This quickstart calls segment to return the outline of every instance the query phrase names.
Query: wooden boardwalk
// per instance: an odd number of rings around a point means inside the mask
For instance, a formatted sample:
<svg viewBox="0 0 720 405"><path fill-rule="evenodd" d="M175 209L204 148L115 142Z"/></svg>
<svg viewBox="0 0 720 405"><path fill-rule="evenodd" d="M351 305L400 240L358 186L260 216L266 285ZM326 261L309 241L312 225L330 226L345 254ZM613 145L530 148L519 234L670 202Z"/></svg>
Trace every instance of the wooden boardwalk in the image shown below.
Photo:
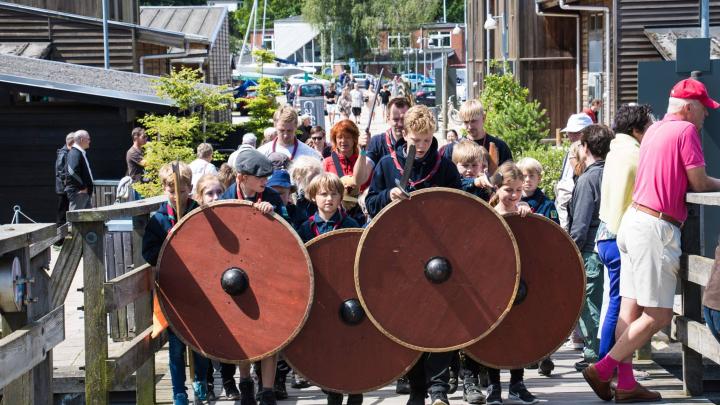
<svg viewBox="0 0 720 405"><path fill-rule="evenodd" d="M83 306L82 293L76 290L82 286L82 263L76 275L65 303L66 319L66 340L55 348L53 357L55 382L54 391L66 393L80 393L84 391L83 376L84 357L83 312L77 308ZM556 366L553 376L549 378L538 375L537 370L526 370L526 385L543 402L555 404L604 404L591 391L578 372L574 371L573 364L580 359L580 352L564 348L553 356ZM661 391L665 400L661 403L674 404L694 404L715 402L705 398L687 398L682 391L682 382L654 362L646 362L637 366L649 372L650 379L642 383ZM171 386L167 363L167 346L156 355L157 404L171 404ZM326 403L325 396L317 386L301 390L295 390L288 387L290 398L280 404L317 405ZM406 403L408 397L394 394L394 386L389 386L383 389L366 394L364 404L377 404L400 405ZM118 392L111 397L114 403L133 404L132 383L117 387ZM220 377L216 375L217 393L220 397L216 404L227 404L240 403L223 399L220 384ZM510 375L505 371L502 376L503 380L504 398L507 399L507 383ZM450 396L451 403L463 403L461 391ZM110 353L122 349L123 343L110 342ZM660 344L655 346L671 349L666 345ZM53 261L57 256L57 252L53 252ZM187 391L192 398L192 389ZM186 386L191 387L189 378ZM514 403L508 400L508 404Z"/></svg>

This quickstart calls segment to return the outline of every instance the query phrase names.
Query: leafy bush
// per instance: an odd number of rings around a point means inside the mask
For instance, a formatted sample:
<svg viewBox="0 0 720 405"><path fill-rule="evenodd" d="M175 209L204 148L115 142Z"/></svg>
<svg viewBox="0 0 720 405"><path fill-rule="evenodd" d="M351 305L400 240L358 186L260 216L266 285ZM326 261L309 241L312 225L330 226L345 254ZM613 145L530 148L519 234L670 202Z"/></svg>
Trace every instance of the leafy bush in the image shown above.
<svg viewBox="0 0 720 405"><path fill-rule="evenodd" d="M549 119L546 115L546 110L541 108L540 103L535 100L529 100L529 90L521 85L511 73L493 73L485 77L483 91L480 98L486 113L485 128L488 133L498 136L508 144L514 155L520 154L523 150L537 147L542 139L548 136Z"/></svg>
<svg viewBox="0 0 720 405"><path fill-rule="evenodd" d="M538 144L519 153L518 162L521 158L528 157L534 158L540 162L544 171L539 187L543 190L547 197L554 200L555 196L555 187L561 175L563 161L567 150L567 145L560 147Z"/></svg>
<svg viewBox="0 0 720 405"><path fill-rule="evenodd" d="M265 129L272 124L272 117L278 106L277 104L276 97L281 94L280 87L276 82L269 78L259 78L256 94L255 98L245 98L241 99L251 119L243 125L247 132L253 132L258 138L258 145L262 142L263 133Z"/></svg>

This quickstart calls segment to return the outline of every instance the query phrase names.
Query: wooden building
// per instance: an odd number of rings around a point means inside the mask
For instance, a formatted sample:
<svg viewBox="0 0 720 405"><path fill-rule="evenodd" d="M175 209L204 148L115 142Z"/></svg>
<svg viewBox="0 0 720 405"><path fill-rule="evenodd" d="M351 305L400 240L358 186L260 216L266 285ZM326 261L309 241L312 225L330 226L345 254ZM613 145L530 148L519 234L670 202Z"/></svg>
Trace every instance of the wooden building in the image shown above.
<svg viewBox="0 0 720 405"><path fill-rule="evenodd" d="M604 122L609 123L620 104L637 101L637 62L659 60L664 56L651 41L654 31L664 28L699 28L700 9L698 0L481 0L476 2L468 2L468 35L469 83L477 83L471 89L472 95L477 96L481 89L489 49L491 59L501 60L505 56L521 83L529 88L531 96L539 100L551 118L551 128L561 128L569 115L580 110L593 98L603 98L604 106L601 116ZM720 24L720 1L710 0L711 25ZM497 22L497 28L489 31L484 28L489 13ZM503 30L507 45L503 47Z"/></svg>

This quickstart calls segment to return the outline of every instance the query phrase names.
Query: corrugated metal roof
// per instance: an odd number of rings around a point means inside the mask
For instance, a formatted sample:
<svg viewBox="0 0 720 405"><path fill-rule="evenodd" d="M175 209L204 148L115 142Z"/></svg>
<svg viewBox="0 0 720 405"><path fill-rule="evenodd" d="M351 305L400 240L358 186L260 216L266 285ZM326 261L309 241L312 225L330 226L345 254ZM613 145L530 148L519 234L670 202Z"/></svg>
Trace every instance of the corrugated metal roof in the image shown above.
<svg viewBox="0 0 720 405"><path fill-rule="evenodd" d="M19 56L44 59L50 51L50 42L0 42L0 54Z"/></svg>
<svg viewBox="0 0 720 405"><path fill-rule="evenodd" d="M177 32L204 38L209 42L213 43L225 20L227 13L227 9L221 6L215 7L208 6L178 7L153 7L149 6L140 8L140 25L151 28Z"/></svg>

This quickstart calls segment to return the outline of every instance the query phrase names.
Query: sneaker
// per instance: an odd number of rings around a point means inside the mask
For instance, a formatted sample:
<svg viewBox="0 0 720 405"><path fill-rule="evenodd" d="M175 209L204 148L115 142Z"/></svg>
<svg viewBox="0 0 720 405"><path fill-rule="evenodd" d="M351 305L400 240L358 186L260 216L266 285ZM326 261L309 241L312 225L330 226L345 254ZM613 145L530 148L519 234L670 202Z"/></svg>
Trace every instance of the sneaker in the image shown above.
<svg viewBox="0 0 720 405"><path fill-rule="evenodd" d="M492 384L488 386L486 401L487 405L500 405L503 403L501 395L501 386Z"/></svg>
<svg viewBox="0 0 720 405"><path fill-rule="evenodd" d="M449 401L446 393L442 392L435 392L431 394L431 404L434 405L449 405Z"/></svg>
<svg viewBox="0 0 720 405"><path fill-rule="evenodd" d="M210 401L215 401L217 400L217 396L214 391L214 383L208 382L207 385L207 399L210 403Z"/></svg>
<svg viewBox="0 0 720 405"><path fill-rule="evenodd" d="M292 378L291 387L295 389L302 389L310 387L310 383L298 374L293 371L292 374Z"/></svg>
<svg viewBox="0 0 720 405"><path fill-rule="evenodd" d="M423 391L412 391L414 392L410 392L410 395L406 405L425 405L425 401L426 393Z"/></svg>
<svg viewBox="0 0 720 405"><path fill-rule="evenodd" d="M524 382L520 381L510 386L509 391L509 398L517 401L523 404L534 404L540 402L537 398L526 389Z"/></svg>
<svg viewBox="0 0 720 405"><path fill-rule="evenodd" d="M480 388L478 384L478 380L473 377L466 377L464 380L463 400L469 404L485 404L486 400L485 396Z"/></svg>
<svg viewBox="0 0 720 405"><path fill-rule="evenodd" d="M276 405L276 399L275 395L274 390L270 389L263 389L261 393L260 398L259 404L262 405Z"/></svg>
<svg viewBox="0 0 720 405"><path fill-rule="evenodd" d="M547 358L542 360L539 366L538 373L545 376L549 377L551 374L555 367L553 361L549 358Z"/></svg>
<svg viewBox="0 0 720 405"><path fill-rule="evenodd" d="M173 404L176 405L189 405L187 393L178 393L173 396Z"/></svg>
<svg viewBox="0 0 720 405"><path fill-rule="evenodd" d="M234 380L228 380L223 383L225 394L226 399L231 400L236 400L240 399L240 392L239 392Z"/></svg>
<svg viewBox="0 0 720 405"><path fill-rule="evenodd" d="M250 378L244 378L240 380L240 401L241 405L256 405L255 392L254 381Z"/></svg>
<svg viewBox="0 0 720 405"><path fill-rule="evenodd" d="M457 391L458 387L458 380L457 376L454 371L451 368L449 371L449 382L448 380L449 387L448 394L451 395L455 393Z"/></svg>
<svg viewBox="0 0 720 405"><path fill-rule="evenodd" d="M583 361L576 362L574 365L575 369L579 372L581 372L589 366L591 364L586 360L581 360Z"/></svg>
<svg viewBox="0 0 720 405"><path fill-rule="evenodd" d="M396 383L396 388L395 390L396 394L410 394L411 392L409 380L407 378L403 377L403 378L398 379Z"/></svg>
<svg viewBox="0 0 720 405"><path fill-rule="evenodd" d="M207 386L206 383L196 381L192 383L195 399L201 401L206 401L208 396Z"/></svg>

